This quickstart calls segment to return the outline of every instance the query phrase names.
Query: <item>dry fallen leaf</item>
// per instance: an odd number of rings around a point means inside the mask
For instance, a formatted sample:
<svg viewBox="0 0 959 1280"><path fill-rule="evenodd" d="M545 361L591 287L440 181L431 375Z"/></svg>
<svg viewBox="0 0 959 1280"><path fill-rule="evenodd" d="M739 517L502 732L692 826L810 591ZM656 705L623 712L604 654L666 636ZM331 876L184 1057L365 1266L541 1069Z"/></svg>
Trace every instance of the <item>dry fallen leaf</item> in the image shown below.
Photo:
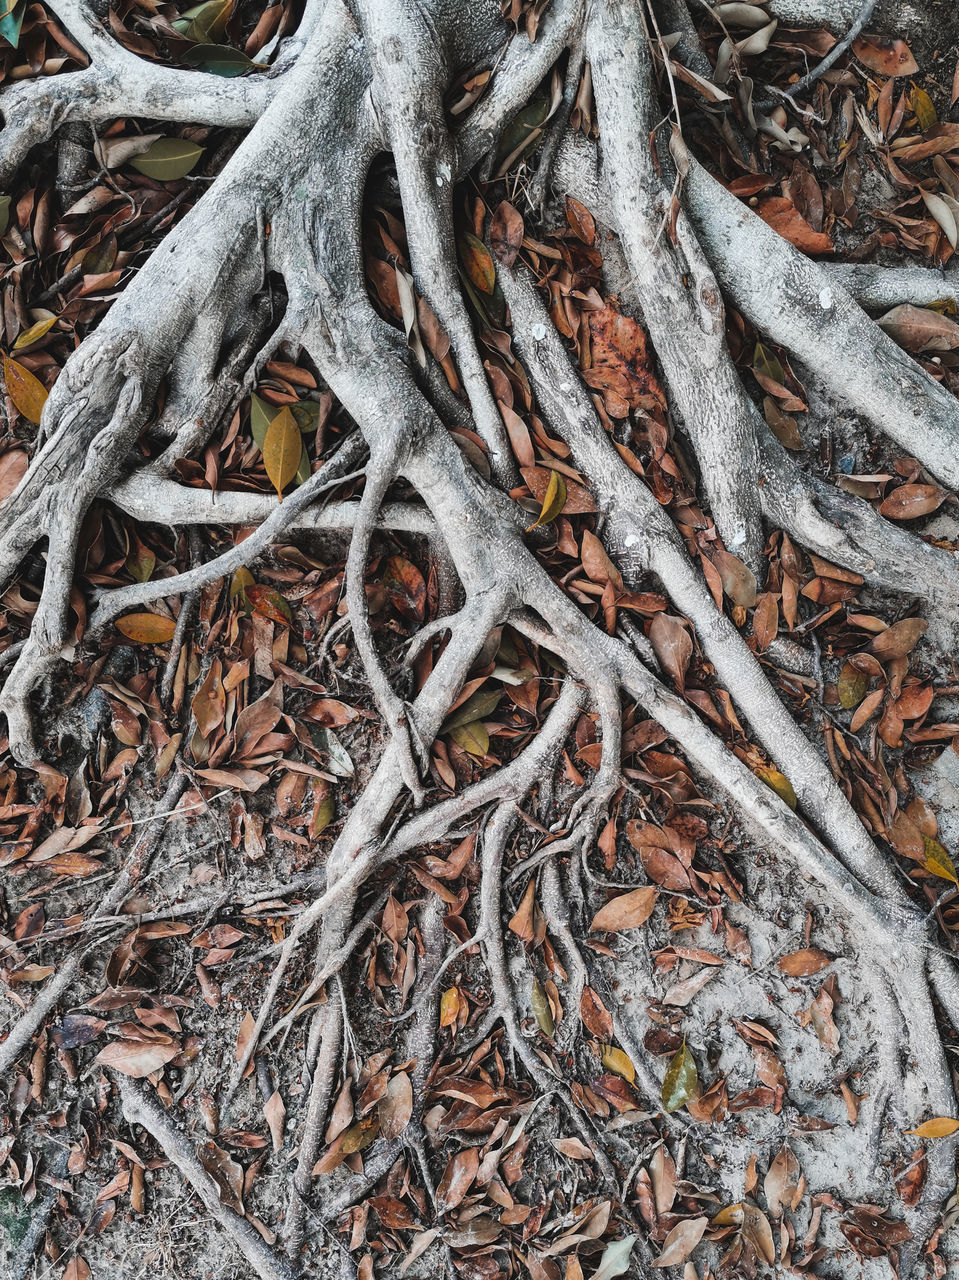
<svg viewBox="0 0 959 1280"><path fill-rule="evenodd" d="M639 927L646 922L654 909L657 898L657 888L650 886L644 886L615 898L606 903L594 917L590 925L590 932L608 931L613 932L622 931Z"/></svg>

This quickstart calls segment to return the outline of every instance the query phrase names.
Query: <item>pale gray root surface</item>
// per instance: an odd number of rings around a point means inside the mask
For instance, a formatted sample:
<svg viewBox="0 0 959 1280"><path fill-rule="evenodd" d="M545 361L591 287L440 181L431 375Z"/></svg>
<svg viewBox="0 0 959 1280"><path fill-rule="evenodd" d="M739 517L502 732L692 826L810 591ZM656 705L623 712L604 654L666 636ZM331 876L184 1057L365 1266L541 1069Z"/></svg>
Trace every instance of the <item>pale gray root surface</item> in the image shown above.
<svg viewBox="0 0 959 1280"><path fill-rule="evenodd" d="M794 814L653 670L648 644L601 631L553 580L523 534L527 516L507 495L514 468L460 288L453 238L453 183L495 147L503 129L570 43L587 51L602 134L598 152L566 139L552 178L599 214L619 236L634 304L648 327L675 413L689 437L710 509L726 546L758 569L769 527L786 528L799 542L888 590L902 587L954 617L958 574L953 557L882 520L869 506L806 475L768 434L734 369L725 344L723 295L820 378L837 397L953 487L959 482L959 405L881 332L863 309L940 298L950 279L815 265L788 246L689 157L679 136L649 148L663 118L638 5L553 0L533 46L517 35L503 49L488 95L452 136L442 110L450 81L495 51L504 33L492 0L464 15L457 3L313 2L271 76L222 81L149 67L122 51L89 8L57 0L53 11L92 58L89 69L1 90L0 170L9 171L60 122L108 120L117 110L154 119L254 126L205 196L166 238L65 368L46 405L34 462L4 509L0 569L5 584L40 537L48 540L46 575L32 630L0 693L14 755L27 764L38 755L30 699L57 670L68 642L67 606L80 530L91 503L105 498L132 515L176 525L258 525L248 539L182 574L102 595L90 624L93 635L125 609L200 589L302 528L347 530L349 626L385 729L382 751L273 963L249 1040L221 1093L224 1122L242 1105L255 1049L290 1031L324 983L328 997L305 1034L303 1103L294 1116L297 1152L289 1162L283 1238L274 1245L222 1204L188 1137L141 1086L117 1080L125 1121L145 1130L198 1196L225 1238L262 1280L287 1280L312 1244L311 1222L328 1217L313 1178L350 1033L351 994L338 975L370 922L358 899L369 878L411 852L483 816L476 934L511 1051L588 1147L607 1194L636 1153L619 1132L592 1124L530 1046L516 1013L520 1001L503 926L503 864L524 802L548 789L575 720L586 709L598 718L602 762L559 825L570 828L544 864L542 882L573 993L581 992L591 968L577 939L597 890L580 876L620 781L622 697L636 701L685 755L710 795L747 820L795 878L843 918L835 933L865 1018L880 1009L872 1038L849 1036L869 1061L874 1151L899 1150L884 1109L909 1122L957 1111L931 990L953 1025L959 1025L959 982L923 916L729 618L720 612L668 515L617 453L524 267L500 271L517 345L549 432L564 443L598 500L600 536L632 590L654 578L684 616L751 734L793 782L800 806ZM303 346L358 429L311 480L279 504L260 495L191 490L173 480L174 463L202 448L283 341ZM514 760L445 801L424 808L427 752L491 633L506 623L562 660L568 674L537 735ZM424 378L402 336L376 314L367 294L359 235L364 186L372 160L385 148L395 153L416 283L448 330L475 428L489 449L493 480L474 470L424 391ZM464 597L457 612L424 630L412 650L449 636L415 701L404 703L380 657L366 613L365 571L377 529L422 533L442 543ZM404 1044L422 1076L435 1040L437 991L452 948L433 919L420 1003ZM920 1275L920 1253L955 1182L947 1148L931 1152L923 1198L907 1215L915 1236L902 1250L903 1275ZM224 383L216 371L257 318L256 300L269 273L282 277L289 303L278 327ZM9 1067L56 1004L68 1000L84 951L73 952L0 1047L0 1067ZM623 1037L654 1110L664 1067L643 1052L644 1014L622 1010ZM290 966L308 948L311 986L283 1013ZM153 845L119 879L101 907L111 917L137 880ZM148 426L165 447L156 462L132 469L136 441ZM332 487L364 474L361 498L337 501ZM161 379L170 390L160 421L149 427ZM344 1206L370 1187L361 1179L332 1200ZM389 487L401 479L417 498L390 502ZM393 1146L369 1164L382 1173L398 1152ZM573 1044L579 1029L574 1013L561 1035ZM420 1152L418 1168L431 1195L430 1168ZM762 990L749 973L749 1000Z"/></svg>

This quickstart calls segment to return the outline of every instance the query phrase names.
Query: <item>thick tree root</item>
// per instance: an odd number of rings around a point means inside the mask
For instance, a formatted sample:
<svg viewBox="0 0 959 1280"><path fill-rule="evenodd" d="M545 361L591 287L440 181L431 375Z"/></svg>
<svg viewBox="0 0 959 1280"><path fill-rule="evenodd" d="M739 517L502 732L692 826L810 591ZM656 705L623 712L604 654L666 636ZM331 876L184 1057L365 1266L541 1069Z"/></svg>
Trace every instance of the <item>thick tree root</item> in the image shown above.
<svg viewBox="0 0 959 1280"><path fill-rule="evenodd" d="M565 902L559 854L578 862L621 782L622 695L640 704L706 779L848 915L863 962L872 966L894 1013L883 1028L882 1061L897 1072L900 1025L922 1070L929 1111L954 1116L957 1104L929 989L959 1027L959 979L818 753L779 699L740 633L719 609L668 516L639 476L625 467L523 266L499 272L516 343L544 421L593 488L604 545L631 590L650 572L684 615L751 733L794 783L800 813L792 812L651 669L648 645L602 632L552 578L524 537L524 514L508 496L514 466L461 293L453 243L453 181L497 143L501 128L569 44L587 53L596 90L603 162L590 187L617 234L673 405L690 436L715 524L728 548L758 568L768 522L882 587L897 588L908 559L914 593L954 608L959 578L952 557L889 525L866 505L803 475L760 423L725 349L722 288L761 330L818 370L833 391L952 486L959 480L959 406L885 337L863 311L902 291L944 286L820 268L789 248L686 156L679 134L656 156L651 148L660 117L640 7L618 0L590 7L554 0L536 45L511 44L486 100L453 138L444 124L443 97L467 47L488 51L495 26L488 5L459 30L457 6L357 5L332 1L305 19L298 59L269 81L198 83L195 119L258 122L206 196L168 238L65 369L44 410L41 448L4 512L0 572L7 582L39 536L48 539L47 573L33 627L0 695L17 759L36 757L29 698L62 658L80 525L95 499L178 524L263 522L241 545L184 573L102 595L89 627L94 636L126 609L203 587L246 564L294 528L350 528L345 590L356 649L387 732L379 762L327 856L322 883L279 948L254 1026L222 1100L228 1109L255 1054L293 1023L325 987L328 1000L314 1012L304 1062L306 1091L284 1230L288 1258L298 1263L312 1214L313 1174L351 1033L341 970L370 925L373 876L491 806L479 846L479 915L472 938L444 960L439 909L424 922L429 954L410 1038L418 1095L407 1147L422 1147L422 1100L437 1032L436 997L441 976L466 948L479 944L509 1048L537 1088L559 1099L607 1185L620 1181L611 1146L535 1050L520 1024L502 927L503 866L526 797L547 790L571 728L584 709L597 716L603 753L593 781L570 809L564 837L542 851L542 890L568 977L569 1014L556 1045L573 1048L580 996L590 977ZM284 338L302 343L356 427L334 456L281 504L245 493L207 496L168 478L173 461L206 443L236 393ZM399 802L423 803L430 746L491 633L505 623L557 657L569 672L534 738L512 761L448 799L404 819ZM416 283L448 331L476 430L490 450L491 481L473 468L435 407L449 401L368 301L359 239L364 179L382 147L395 153ZM410 656L449 636L411 707L391 687L367 615L365 572L377 527L423 532L442 545L466 601L456 613L424 626ZM146 1128L260 1277L287 1277L293 1272L242 1217L225 1208L188 1142L139 1087L118 1080L125 1118ZM251 317L266 273L281 275L289 298L284 318L222 391L215 374L237 335L232 316ZM94 61L72 79L107 95L126 73L98 19L74 4L53 6ZM0 1046L0 1070L14 1061L77 973L77 952ZM909 1272L951 1188L948 1158L933 1154L904 1270ZM171 392L154 434L166 451L132 476L131 457L165 377ZM311 941L310 977L296 1005L274 1021L274 1009L294 958ZM42 134L6 125L0 135L0 165L15 165ZM112 917L151 855L138 852L96 913ZM631 1038L639 1088L658 1107L658 1075ZM365 477L360 500L320 506L337 484ZM395 480L415 490L417 503L386 502ZM392 1144L368 1168L385 1171L402 1149ZM420 1174L432 1195L431 1173L420 1149Z"/></svg>

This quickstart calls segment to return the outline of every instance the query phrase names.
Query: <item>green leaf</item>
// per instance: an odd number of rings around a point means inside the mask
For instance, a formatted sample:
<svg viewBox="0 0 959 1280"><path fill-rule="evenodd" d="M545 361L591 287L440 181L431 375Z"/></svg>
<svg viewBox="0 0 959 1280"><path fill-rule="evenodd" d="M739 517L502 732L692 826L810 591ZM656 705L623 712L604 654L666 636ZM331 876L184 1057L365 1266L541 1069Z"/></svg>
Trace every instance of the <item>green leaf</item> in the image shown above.
<svg viewBox="0 0 959 1280"><path fill-rule="evenodd" d="M298 427L291 413L284 406L272 420L264 438L262 451L265 469L279 496L296 476L301 464L301 457L303 450L302 438Z"/></svg>
<svg viewBox="0 0 959 1280"><path fill-rule="evenodd" d="M788 778L773 766L759 766L754 771L758 777L784 801L792 810L796 812L798 802L794 789Z"/></svg>
<svg viewBox="0 0 959 1280"><path fill-rule="evenodd" d="M17 0L13 7L8 9L0 20L0 34L14 49L18 48L22 25L27 6L27 0Z"/></svg>
<svg viewBox="0 0 959 1280"><path fill-rule="evenodd" d="M549 115L550 103L547 97L532 102L519 113L504 131L496 155L496 162L497 171L507 161L514 163L535 147L542 135L542 127Z"/></svg>
<svg viewBox="0 0 959 1280"><path fill-rule="evenodd" d="M305 483L310 477L312 473L311 463L305 441L301 441L301 453L299 465L294 479L297 485Z"/></svg>
<svg viewBox="0 0 959 1280"><path fill-rule="evenodd" d="M624 1079L632 1085L635 1081L635 1067L628 1055L618 1047L608 1044L602 1046L601 1057L601 1063L606 1070Z"/></svg>
<svg viewBox="0 0 959 1280"><path fill-rule="evenodd" d="M190 173L204 151L203 147L181 138L160 138L144 152L130 160L130 165L145 175L158 181L166 181L180 179Z"/></svg>
<svg viewBox="0 0 959 1280"><path fill-rule="evenodd" d="M251 433L255 442L262 452L264 440L270 425L278 410L254 393L251 397Z"/></svg>
<svg viewBox="0 0 959 1280"><path fill-rule="evenodd" d="M465 751L470 754L481 757L487 755L489 748L489 737L484 725L481 721L477 720L472 722L454 727L450 732L452 739Z"/></svg>
<svg viewBox="0 0 959 1280"><path fill-rule="evenodd" d="M492 713L498 705L502 697L502 690L491 689L487 690L479 689L459 707L451 713L442 726L441 733L447 733L461 725L484 719Z"/></svg>
<svg viewBox="0 0 959 1280"><path fill-rule="evenodd" d="M483 242L469 231L464 231L459 246L459 252L465 270L473 286L484 294L492 294L496 284L495 264L489 251Z"/></svg>
<svg viewBox="0 0 959 1280"><path fill-rule="evenodd" d="M684 1041L682 1047L672 1058L667 1068L662 1085L662 1102L667 1113L671 1113L686 1105L688 1101L695 1097L699 1087L698 1074L695 1062Z"/></svg>
<svg viewBox="0 0 959 1280"><path fill-rule="evenodd" d="M236 77L254 69L258 66L241 51L225 45L200 43L193 46L182 55L181 60L186 65L226 78Z"/></svg>
<svg viewBox="0 0 959 1280"><path fill-rule="evenodd" d="M937 123L937 112L930 96L923 88L913 87L910 97L910 105L917 118L920 129L924 132Z"/></svg>
<svg viewBox="0 0 959 1280"><path fill-rule="evenodd" d="M297 402L288 406L293 415L302 434L306 435L314 433L319 426L320 405L313 401L306 400Z"/></svg>
<svg viewBox="0 0 959 1280"><path fill-rule="evenodd" d="M780 385L784 384L785 374L782 366L776 354L761 342L756 342L753 361L753 369L761 375Z"/></svg>
<svg viewBox="0 0 959 1280"><path fill-rule="evenodd" d="M547 1037L553 1037L555 1026L552 1011L546 992L539 980L534 977L530 1000L533 1013L540 1029Z"/></svg>
<svg viewBox="0 0 959 1280"><path fill-rule="evenodd" d="M200 43L215 41L223 36L233 8L233 0L205 0L205 2L191 8L183 13L173 24L176 29L189 38Z"/></svg>
<svg viewBox="0 0 959 1280"><path fill-rule="evenodd" d="M5 234L9 226L11 197L6 194L0 197L0 236Z"/></svg>

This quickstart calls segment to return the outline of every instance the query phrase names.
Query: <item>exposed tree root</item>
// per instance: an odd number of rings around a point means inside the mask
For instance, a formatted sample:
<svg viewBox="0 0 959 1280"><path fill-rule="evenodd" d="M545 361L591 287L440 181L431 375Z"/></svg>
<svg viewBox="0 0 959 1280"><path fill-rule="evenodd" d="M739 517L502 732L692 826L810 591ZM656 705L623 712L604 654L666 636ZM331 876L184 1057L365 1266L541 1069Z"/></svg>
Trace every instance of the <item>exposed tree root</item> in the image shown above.
<svg viewBox="0 0 959 1280"><path fill-rule="evenodd" d="M48 546L44 588L30 634L0 694L13 752L24 763L37 757L29 700L62 660L80 527L92 503L103 498L140 517L186 525L260 523L246 541L188 572L102 594L88 629L94 637L125 610L203 587L249 563L294 529L347 528L346 597L354 643L386 732L379 762L327 856L322 883L280 946L252 1030L222 1100L228 1109L254 1057L326 991L308 1033L296 1157L284 1227L285 1262L242 1217L225 1207L188 1141L139 1086L118 1080L125 1117L151 1134L258 1276L289 1277L300 1260L313 1212L314 1171L349 1044L349 1006L339 973L370 926L374 877L407 854L491 807L479 846L479 914L473 936L448 956L438 907L423 926L429 949L408 1044L419 1092L413 1130L369 1162L367 1175L390 1167L404 1146L424 1162L422 1102L436 1038L439 979L467 949L479 945L507 1045L540 1091L556 1096L608 1185L621 1181L614 1152L522 1030L502 926L504 863L526 796L548 784L575 720L586 709L597 718L603 755L591 783L568 809L563 838L542 850L542 891L568 978L569 1013L555 1044L570 1051L579 1035L578 1000L589 978L558 855L578 865L621 782L622 696L639 703L703 776L848 915L861 961L874 969L890 1009L880 1050L890 1092L903 1027L934 1115L954 1116L957 1104L930 993L959 1027L959 979L924 918L730 619L721 612L665 510L616 450L524 266L499 272L516 345L545 423L589 482L600 512L598 531L628 590L654 575L697 639L754 738L792 780L800 811L794 814L652 670L648 645L602 631L552 579L524 533L525 515L507 495L516 470L458 281L453 232L453 182L494 148L503 126L569 45L573 70L588 56L600 115L601 169L583 177L618 236L675 412L689 435L711 512L727 548L758 569L770 524L878 586L898 590L907 561L912 594L954 608L959 575L952 557L883 520L866 504L803 474L760 421L725 348L723 291L757 327L815 369L830 389L952 487L959 482L959 404L883 335L862 309L956 291L943 279L817 266L789 247L687 156L678 132L655 152L660 115L641 7L621 0L588 6L554 0L535 45L509 44L487 98L453 137L444 124L444 96L455 74L492 48L496 14L486 5L460 30L458 5L400 6L332 1L307 19L282 72L263 80L219 81L191 75L188 95L173 72L146 78L124 112L255 126L204 198L165 241L64 370L44 410L41 447L4 511L0 574L6 582L40 537ZM259 495L192 491L169 478L174 462L204 445L262 362L284 339L302 343L357 429L307 482L278 504ZM499 770L426 810L429 750L490 633L505 623L555 656L568 673L532 741ZM488 448L492 479L485 479L459 448L403 336L377 315L367 296L359 235L365 173L381 148L395 155L416 283L448 332L476 431ZM367 616L366 567L378 527L425 533L442 545L465 599L458 612L423 626L410 657L449 637L411 705L392 687ZM45 83L47 121L0 132L0 169L11 168L62 119L108 119L129 87L129 62L86 8L58 2L52 7L93 59L88 69ZM272 271L285 281L288 309L272 334L260 323L248 359L223 390L217 375ZM0 1072L13 1063L77 974L81 950L60 968L0 1047ZM907 1275L953 1186L948 1152L934 1153L902 1267ZM158 829L142 842L93 917L113 917L157 844ZM290 1010L273 1016L293 959L311 946L307 984ZM636 1045L637 1088L657 1110L660 1080ZM131 474L133 450L145 431L163 451ZM360 500L327 503L334 487L364 477ZM6 105L42 101L39 88L3 90ZM396 480L415 490L416 502L387 501ZM160 421L151 425L160 380L170 389ZM578 164L574 145L558 161L571 174ZM406 817L399 806L408 795L420 811Z"/></svg>

